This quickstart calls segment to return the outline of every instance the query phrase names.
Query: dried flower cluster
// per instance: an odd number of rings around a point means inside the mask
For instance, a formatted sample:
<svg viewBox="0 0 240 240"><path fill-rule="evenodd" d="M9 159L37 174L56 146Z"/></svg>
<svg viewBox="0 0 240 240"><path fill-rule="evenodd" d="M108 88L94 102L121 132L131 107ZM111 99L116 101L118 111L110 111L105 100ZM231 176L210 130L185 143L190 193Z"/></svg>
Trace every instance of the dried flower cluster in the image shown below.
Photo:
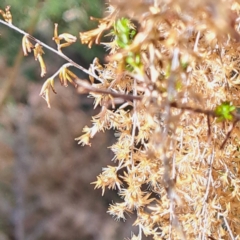
<svg viewBox="0 0 240 240"><path fill-rule="evenodd" d="M92 127L84 127L84 134L77 139L81 145L91 145L90 140L100 131L111 129L116 131L117 142L110 147L115 155L112 164L104 168L94 183L96 188L101 188L103 195L106 189L116 189L121 200L110 205L108 211L116 220L125 220L127 215L136 213L135 225L139 227L139 232L132 235L131 239L141 239L143 234L156 239L240 239L240 156L239 139L240 133L239 122L240 118L239 109L240 101L239 92L240 50L239 45L240 37L240 2L232 0L221 1L207 0L186 2L182 0L155 0L150 1L142 0L129 1L123 0L110 0L109 16L99 20L99 28L80 34L81 42L91 47L94 42L99 44L102 33L110 29L113 41L109 43L102 43L110 49L107 65L101 65L96 58L89 70L91 87L87 89L95 100L94 107L101 106L101 112L92 118ZM82 87L86 86L71 72L66 67L75 66L70 63L57 71L64 86L69 81ZM65 39L67 46L76 40L73 36L59 37L55 30L54 39L61 51L60 40ZM54 90L52 78L44 85L41 95L43 92L49 105L49 89ZM32 47L27 45L24 51L25 55ZM38 51L39 56L42 51Z"/></svg>

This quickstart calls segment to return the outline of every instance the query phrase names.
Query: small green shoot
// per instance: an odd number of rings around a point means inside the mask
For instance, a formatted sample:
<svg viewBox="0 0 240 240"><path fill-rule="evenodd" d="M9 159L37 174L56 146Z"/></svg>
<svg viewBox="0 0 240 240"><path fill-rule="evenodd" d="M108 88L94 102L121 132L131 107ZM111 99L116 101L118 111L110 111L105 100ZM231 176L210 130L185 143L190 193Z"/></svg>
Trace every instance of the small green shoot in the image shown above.
<svg viewBox="0 0 240 240"><path fill-rule="evenodd" d="M227 120L230 120L230 122L233 118L232 112L237 108L234 106L229 102L223 102L222 104L216 107L215 112L215 113L217 117L217 121L219 122Z"/></svg>

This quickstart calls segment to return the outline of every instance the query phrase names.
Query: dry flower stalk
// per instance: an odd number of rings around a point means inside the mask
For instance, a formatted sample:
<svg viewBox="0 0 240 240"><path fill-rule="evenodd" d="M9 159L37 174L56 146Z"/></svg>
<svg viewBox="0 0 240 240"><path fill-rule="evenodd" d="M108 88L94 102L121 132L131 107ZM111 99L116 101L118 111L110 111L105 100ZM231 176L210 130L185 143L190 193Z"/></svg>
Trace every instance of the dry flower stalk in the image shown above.
<svg viewBox="0 0 240 240"><path fill-rule="evenodd" d="M76 42L77 38L74 36L68 33L65 33L58 35L58 24L55 23L54 31L54 35L53 39L57 45L58 50L60 53L62 48L70 46L72 43ZM65 42L66 43L61 43L61 40L64 40Z"/></svg>
<svg viewBox="0 0 240 240"><path fill-rule="evenodd" d="M43 59L42 55L44 54L44 50L43 52L42 47L39 43L36 43L34 49L33 48L34 56L36 61L38 60L40 64L41 72L41 77L44 77L46 73L46 66Z"/></svg>
<svg viewBox="0 0 240 240"><path fill-rule="evenodd" d="M95 60L89 69L90 83L79 79L67 68L75 65L71 61L45 82L41 91L49 106L49 90L55 91L53 87L53 80L58 74L62 84L67 86L67 81L72 81L79 86L79 92L88 91L95 100L94 107L101 106L101 112L92 118L92 127L86 126L83 130L83 135L76 139L82 145L91 145L90 140L100 131L112 129L116 130L116 143L110 147L114 154L113 163L105 167L94 183L96 188L101 188L103 193L108 189L116 189L121 200L110 205L108 212L117 220L126 220L128 214L136 213L135 224L139 230L138 234L132 235L131 240L141 239L143 234L154 239L240 239L240 156L239 139L240 129L239 124L240 116L238 107L240 103L239 90L239 82L240 62L239 57L240 9L238 1L230 0L220 0L217 4L214 0L194 1L188 4L182 0L137 1L111 0L108 17L99 20L99 28L80 34L81 41L91 47L93 43L100 43L100 37L105 30L116 28L112 43L103 43L111 49L106 66ZM121 16L127 17L138 25L136 35L132 34L131 27ZM26 38L23 45L25 54L31 50ZM55 25L54 39L60 47L60 39ZM117 26L119 18L122 22Z"/></svg>
<svg viewBox="0 0 240 240"><path fill-rule="evenodd" d="M111 26L112 27L116 14L115 10L114 12L113 10L108 16L102 19L99 19L91 17L91 20L94 20L99 22L98 28L85 32L80 32L79 34L82 44L88 44L88 46L90 49L92 45L95 41L95 44L99 44L100 43L100 39L104 31L108 30Z"/></svg>
<svg viewBox="0 0 240 240"><path fill-rule="evenodd" d="M48 107L51 108L50 101L50 96L49 98L50 92L51 89L56 95L56 92L54 88L54 78L50 78L48 79L47 79L43 85L41 90L40 95L41 96L44 98L47 103Z"/></svg>
<svg viewBox="0 0 240 240"><path fill-rule="evenodd" d="M12 15L10 11L10 6L6 6L5 11L4 11L0 9L0 13L2 16L4 20L10 24L12 24Z"/></svg>
<svg viewBox="0 0 240 240"><path fill-rule="evenodd" d="M33 50L31 49L34 49L34 46L33 45L28 38L28 35L24 35L22 39L22 47L24 55L25 56L29 55L27 54L29 53Z"/></svg>

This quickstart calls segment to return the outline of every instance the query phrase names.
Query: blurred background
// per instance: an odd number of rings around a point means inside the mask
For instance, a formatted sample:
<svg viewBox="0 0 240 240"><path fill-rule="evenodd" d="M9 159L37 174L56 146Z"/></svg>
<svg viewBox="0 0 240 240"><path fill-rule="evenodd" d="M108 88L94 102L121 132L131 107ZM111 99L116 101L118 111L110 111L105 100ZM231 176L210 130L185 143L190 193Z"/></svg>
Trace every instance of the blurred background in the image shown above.
<svg viewBox="0 0 240 240"><path fill-rule="evenodd" d="M92 110L93 100L85 95L78 95L74 87L70 86L66 88L56 82L57 95L51 94L51 109L47 108L47 104L39 95L41 87L45 80L59 69L64 62L60 57L46 50L44 57L47 68L47 75L41 79L39 63L35 61L33 55L23 57L21 46L22 35L0 24L0 186L0 240L116 240L131 236L132 225L134 218L127 217L127 223L116 222L106 213L108 205L114 201L121 201L115 191L107 191L102 198L100 190L94 190L94 185L90 185L105 166L111 162L113 154L107 147L114 143L114 134L110 132L99 134L92 140L92 147L80 147L74 139L81 135L83 126L91 124L91 116L97 114L99 109ZM53 47L56 45L52 40L54 23L59 23L59 33L67 32L78 37L78 41L62 51L81 66L88 68L94 57L98 57L103 63L105 51L102 46L95 46L90 49L80 43L79 38L79 32L88 30L96 27L96 23L89 20L89 16L102 17L106 4L100 0L67 0L63 1L53 0L1 0L0 9L5 9L6 5L11 5L11 12L13 16L13 24ZM78 71L78 77L88 78Z"/></svg>

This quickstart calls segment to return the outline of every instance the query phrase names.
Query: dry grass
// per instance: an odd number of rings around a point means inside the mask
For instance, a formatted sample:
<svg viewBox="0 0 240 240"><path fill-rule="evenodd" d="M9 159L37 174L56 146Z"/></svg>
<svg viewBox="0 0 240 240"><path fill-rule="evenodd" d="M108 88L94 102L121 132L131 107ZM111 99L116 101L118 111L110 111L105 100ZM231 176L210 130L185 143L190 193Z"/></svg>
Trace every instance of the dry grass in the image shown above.
<svg viewBox="0 0 240 240"><path fill-rule="evenodd" d="M140 229L137 235L133 235L131 239L141 239L142 235L150 236L155 239L240 239L240 221L239 134L239 115L237 107L239 103L239 20L240 4L236 1L192 1L187 3L181 0L141 1L112 0L108 9L109 15L103 19L98 19L100 28L79 34L82 42L91 46L94 42L98 44L101 36L105 30L112 29L113 42L104 44L110 49L107 65L101 65L96 59L91 66L89 72L92 89L87 89L95 100L95 106L101 106L101 112L92 118L92 127L84 127L84 134L76 140L83 145L90 145L91 139L100 131L115 129L117 138L116 143L110 147L114 153L113 163L105 167L94 183L96 188L102 188L103 195L107 188L116 189L123 201L111 204L108 211L117 220L125 220L127 214L135 212L137 216L134 224ZM70 79L79 85L79 92L84 91L84 85L74 79ZM48 93L53 86L52 81L43 92ZM119 98L113 97L120 93ZM46 98L48 105L50 100ZM65 76L66 80L71 81Z"/></svg>

